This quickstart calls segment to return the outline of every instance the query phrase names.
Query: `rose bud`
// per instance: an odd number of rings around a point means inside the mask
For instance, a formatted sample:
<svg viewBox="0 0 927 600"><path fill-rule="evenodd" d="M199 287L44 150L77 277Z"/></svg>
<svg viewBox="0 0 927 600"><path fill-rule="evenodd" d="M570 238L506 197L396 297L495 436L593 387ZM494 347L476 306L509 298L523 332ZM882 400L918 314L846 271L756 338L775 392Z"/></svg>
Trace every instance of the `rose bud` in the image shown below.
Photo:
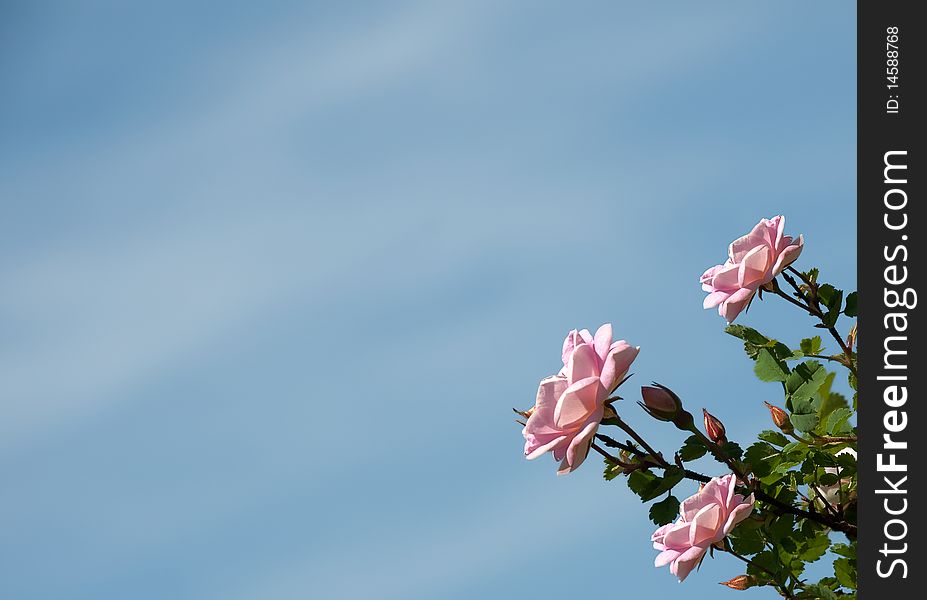
<svg viewBox="0 0 927 600"><path fill-rule="evenodd" d="M667 388L655 383L656 387L648 386L642 386L640 391L644 402L638 402L650 415L659 420L669 422L673 421L682 410L682 404L677 395Z"/></svg>
<svg viewBox="0 0 927 600"><path fill-rule="evenodd" d="M764 402L770 412L773 421L779 429L785 433L792 433L794 430L788 415L784 410L767 402Z"/></svg>
<svg viewBox="0 0 927 600"><path fill-rule="evenodd" d="M857 325L855 322L850 329L849 333L848 333L846 341L848 347L852 352L857 336Z"/></svg>
<svg viewBox="0 0 927 600"><path fill-rule="evenodd" d="M743 591L757 584L757 579L751 575L740 575L727 581L719 583L733 589Z"/></svg>
<svg viewBox="0 0 927 600"><path fill-rule="evenodd" d="M709 438L715 443L721 446L725 445L727 441L725 434L725 428L722 422L703 408L704 427Z"/></svg>

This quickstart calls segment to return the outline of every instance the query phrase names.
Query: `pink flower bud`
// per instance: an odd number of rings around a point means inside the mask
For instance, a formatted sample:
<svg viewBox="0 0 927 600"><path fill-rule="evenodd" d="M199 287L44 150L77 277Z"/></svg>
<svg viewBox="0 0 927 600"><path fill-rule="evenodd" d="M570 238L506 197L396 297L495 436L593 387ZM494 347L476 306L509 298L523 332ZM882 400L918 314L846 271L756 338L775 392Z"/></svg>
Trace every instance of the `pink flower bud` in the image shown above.
<svg viewBox="0 0 927 600"><path fill-rule="evenodd" d="M720 582L721 585L724 585L732 589L742 591L752 587L757 584L757 578L751 575L740 575L727 581Z"/></svg>
<svg viewBox="0 0 927 600"><path fill-rule="evenodd" d="M725 428L722 422L703 408L704 427L707 434L710 439L717 444L722 446L727 443Z"/></svg>
<svg viewBox="0 0 927 600"><path fill-rule="evenodd" d="M770 412L773 421L777 427L785 433L790 433L795 430L792 425L788 414L782 409L767 402L764 402Z"/></svg>
<svg viewBox="0 0 927 600"><path fill-rule="evenodd" d="M649 386L642 386L641 391L643 402L639 403L650 415L659 420L666 421L673 421L682 409L681 401L676 394L664 386L655 383L655 387Z"/></svg>

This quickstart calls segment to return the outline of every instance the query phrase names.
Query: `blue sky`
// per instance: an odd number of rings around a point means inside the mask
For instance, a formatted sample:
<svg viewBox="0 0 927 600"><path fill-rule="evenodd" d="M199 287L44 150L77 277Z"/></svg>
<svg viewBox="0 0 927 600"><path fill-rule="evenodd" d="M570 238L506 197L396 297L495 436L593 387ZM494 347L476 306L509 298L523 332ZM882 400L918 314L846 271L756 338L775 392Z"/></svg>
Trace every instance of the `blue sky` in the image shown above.
<svg viewBox="0 0 927 600"><path fill-rule="evenodd" d="M558 479L552 459L526 463L511 408L531 406L538 380L557 369L565 331L613 321L617 335L643 347L625 396L653 378L674 388L694 411L705 405L743 442L769 423L762 400L777 400L776 387L754 381L749 363L714 311L702 311L698 275L724 258L727 244L763 217L787 214L789 232L807 236L801 265L821 265L829 281L855 287L855 6L844 2L704 3L538 2L261 3L80 3L4 6L0 23L0 328L0 596L12 598L434 599L637 595L688 592L700 598L741 569L730 559L708 561L680 587L666 570L653 569L646 511L620 482L604 483L598 460ZM815 331L789 308L769 300L754 306L741 322L796 340ZM628 400L621 413L668 451L683 438L651 422Z"/></svg>

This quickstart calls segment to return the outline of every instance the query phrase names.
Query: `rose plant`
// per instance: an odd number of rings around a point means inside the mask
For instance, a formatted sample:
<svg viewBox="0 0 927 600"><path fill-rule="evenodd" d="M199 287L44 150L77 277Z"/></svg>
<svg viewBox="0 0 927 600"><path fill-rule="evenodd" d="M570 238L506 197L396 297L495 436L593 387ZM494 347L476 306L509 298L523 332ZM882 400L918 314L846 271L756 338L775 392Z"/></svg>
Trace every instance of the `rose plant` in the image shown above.
<svg viewBox="0 0 927 600"><path fill-rule="evenodd" d="M605 461L605 480L622 479L643 502L651 502L649 517L658 527L652 536L656 567L669 566L670 572L682 582L708 557L721 552L742 561L746 570L721 584L736 591L769 585L786 599L856 598L856 430L852 423L858 405L855 323L841 334L841 318L856 318L856 296L821 281L818 269L797 270L793 265L802 253L804 238L786 235L783 215L760 221L748 234L730 243L726 261L705 271L699 280L706 293L704 308L716 307L728 324L725 332L741 340L758 378L781 388L781 402L757 399L758 411L765 402L774 427L758 433L756 441L744 449L716 415L723 413L723 404L703 408L701 424L685 409L683 400L669 388L658 383L642 387L640 405L646 414L689 435L678 449L665 455L652 447L615 409L616 395L640 349L623 340L613 341L612 325L602 325L593 336L588 330L569 331L561 349L562 369L540 381L534 407L516 413L523 417L524 455L530 460L551 452L561 476L577 470L593 450ZM792 346L733 321L763 295L781 299L812 319L813 325L834 340L836 351L827 353L821 335L812 335ZM805 576L807 565L826 558L831 561L832 573L813 582ZM693 469L691 463L707 455L723 467L723 473L713 476ZM829 364L844 372L853 395L849 400L833 389L837 371L826 369ZM700 484L695 493L680 502L673 493L690 481ZM605 434L602 427L616 427L620 434Z"/></svg>

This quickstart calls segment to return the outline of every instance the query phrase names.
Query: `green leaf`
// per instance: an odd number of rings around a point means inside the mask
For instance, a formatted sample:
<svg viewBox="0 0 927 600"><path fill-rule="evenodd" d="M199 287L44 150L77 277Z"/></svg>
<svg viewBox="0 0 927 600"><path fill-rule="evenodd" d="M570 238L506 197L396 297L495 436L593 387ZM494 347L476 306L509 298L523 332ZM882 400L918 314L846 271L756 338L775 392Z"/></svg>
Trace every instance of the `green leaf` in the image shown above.
<svg viewBox="0 0 927 600"><path fill-rule="evenodd" d="M819 286L817 292L817 296L824 306L829 307L834 304L834 300L839 293L842 301L842 291L836 289L832 284L824 284Z"/></svg>
<svg viewBox="0 0 927 600"><path fill-rule="evenodd" d="M818 361L806 361L796 366L786 380L785 385L786 391L789 397L792 412L806 413L815 412L810 405L806 409L799 408L800 403L804 403L813 398L826 379L827 372Z"/></svg>
<svg viewBox="0 0 927 600"><path fill-rule="evenodd" d="M813 336L815 337L802 339L800 343L800 349L802 353L807 355L812 354L820 354L823 349L822 344L821 336Z"/></svg>
<svg viewBox="0 0 927 600"><path fill-rule="evenodd" d="M750 466L751 471L758 477L763 477L770 474L774 465L769 459L777 455L779 451L767 442L756 442L747 449L744 459L746 463Z"/></svg>
<svg viewBox="0 0 927 600"><path fill-rule="evenodd" d="M819 408L818 414L821 421L825 421L830 414L834 411L841 408L848 408L848 403L846 398L842 394L836 393L830 393L827 397L823 399Z"/></svg>
<svg viewBox="0 0 927 600"><path fill-rule="evenodd" d="M756 363L754 369L756 376L762 381L770 382L775 381L787 381L790 371L783 361L777 359L769 348L759 348L756 357Z"/></svg>
<svg viewBox="0 0 927 600"><path fill-rule="evenodd" d="M851 545L845 544L839 543L841 544L835 544L831 549L834 553L840 556L852 559L856 559L856 549L855 545Z"/></svg>
<svg viewBox="0 0 927 600"><path fill-rule="evenodd" d="M766 344L771 340L753 328L741 325L729 325L725 328L725 332L744 341L754 345L761 346Z"/></svg>
<svg viewBox="0 0 927 600"><path fill-rule="evenodd" d="M822 467L835 467L839 465L833 455L825 451L821 451L813 448L809 453L810 458L815 465Z"/></svg>
<svg viewBox="0 0 927 600"><path fill-rule="evenodd" d="M780 460L773 469L773 473L785 474L796 466L803 463L802 461L786 460Z"/></svg>
<svg viewBox="0 0 927 600"><path fill-rule="evenodd" d="M658 477L656 486L646 492L645 494L641 494L641 500L646 501L651 500L673 488L678 483L683 479L685 475L684 470L674 466L665 469L663 478Z"/></svg>
<svg viewBox="0 0 927 600"><path fill-rule="evenodd" d="M769 574L765 571L769 571L778 575L781 569L777 553L767 549L757 554L751 559L751 563L747 565L747 573L756 576L765 581L769 579Z"/></svg>
<svg viewBox="0 0 927 600"><path fill-rule="evenodd" d="M735 460L740 460L743 454L743 451L739 444L732 442L727 442L722 448L723 453Z"/></svg>
<svg viewBox="0 0 927 600"><path fill-rule="evenodd" d="M634 493L643 498L644 495L649 494L649 491L656 487L658 477L651 472L643 470L636 470L628 475L628 486Z"/></svg>
<svg viewBox="0 0 927 600"><path fill-rule="evenodd" d="M739 525L729 534L729 538L735 551L741 554L749 555L757 553L763 550L765 546L762 530L756 526L750 526L755 524L761 524L749 519Z"/></svg>
<svg viewBox="0 0 927 600"><path fill-rule="evenodd" d="M836 484L840 480L839 476L835 473L830 473L828 472L821 475L818 479L818 483L823 486L831 486Z"/></svg>
<svg viewBox="0 0 927 600"><path fill-rule="evenodd" d="M693 435L686 439L682 447L679 452L680 459L687 462L700 458L707 452L707 448L699 437L693 434Z"/></svg>
<svg viewBox="0 0 927 600"><path fill-rule="evenodd" d="M802 357L800 352L798 353L793 352L788 346L776 340L770 340L766 347L770 349L773 355L780 360L785 360Z"/></svg>
<svg viewBox="0 0 927 600"><path fill-rule="evenodd" d="M834 456L835 461L839 464L839 476L844 479L851 478L857 474L857 466L856 459L852 454L847 453L839 456Z"/></svg>
<svg viewBox="0 0 927 600"><path fill-rule="evenodd" d="M852 430L847 423L853 414L850 408L844 407L835 409L829 416L826 425L826 432L830 435L837 435L847 433Z"/></svg>
<svg viewBox="0 0 927 600"><path fill-rule="evenodd" d="M760 482L769 487L776 486L780 486L776 489L780 489L783 487L783 483L789 479L789 476L783 473L776 471L758 478Z"/></svg>
<svg viewBox="0 0 927 600"><path fill-rule="evenodd" d="M856 589L857 585L857 577L855 561L847 558L839 558L833 562L835 576L838 582L844 587L851 589Z"/></svg>
<svg viewBox="0 0 927 600"><path fill-rule="evenodd" d="M827 397L831 392L832 385L836 374L832 372L827 372L824 380L818 389L817 394L822 398Z"/></svg>
<svg viewBox="0 0 927 600"><path fill-rule="evenodd" d="M811 432L816 428L819 422L818 414L804 414L794 413L790 415L790 420L796 430L803 432Z"/></svg>
<svg viewBox="0 0 927 600"><path fill-rule="evenodd" d="M787 438L781 432L770 430L763 430L758 436L759 439L776 446L784 447L789 443Z"/></svg>
<svg viewBox="0 0 927 600"><path fill-rule="evenodd" d="M744 345L745 351L749 357L755 359L757 353L760 348L769 348L777 358L784 359L791 356L792 352L786 345L774 339L769 338L756 330L742 325L730 325L724 330L729 334L744 341Z"/></svg>
<svg viewBox="0 0 927 600"><path fill-rule="evenodd" d="M771 541L778 542L787 537L793 532L794 522L794 517L791 515L781 515L773 518L771 523L768 528L768 531Z"/></svg>
<svg viewBox="0 0 927 600"><path fill-rule="evenodd" d="M670 495L665 499L655 503L650 507L649 514L651 521L660 526L667 524L673 521L678 514L679 506L679 500L674 496Z"/></svg>
<svg viewBox="0 0 927 600"><path fill-rule="evenodd" d="M803 442L793 441L785 445L782 450L782 454L786 456L791 456L795 460L801 460L807 452L807 447Z"/></svg>
<svg viewBox="0 0 927 600"><path fill-rule="evenodd" d="M804 591L799 597L803 599L814 600L838 600L838 596L828 587L820 582L815 584L806 584L804 587Z"/></svg>
<svg viewBox="0 0 927 600"><path fill-rule="evenodd" d="M823 321L826 326L833 326L839 317L841 311L843 298L843 291L835 288L829 284L824 284L818 288L817 293L818 297L827 309L825 313Z"/></svg>
<svg viewBox="0 0 927 600"><path fill-rule="evenodd" d="M848 406L846 398L842 395L831 391L833 382L836 375L834 372L829 372L818 390L819 403L818 414L820 422L826 422L827 418L835 409Z"/></svg>
<svg viewBox="0 0 927 600"><path fill-rule="evenodd" d="M621 475L622 469L616 465L612 465L610 462L605 462L604 477L606 481L610 481L616 478Z"/></svg>
<svg viewBox="0 0 927 600"><path fill-rule="evenodd" d="M843 313L849 317L858 317L857 309L858 297L858 293L855 291L847 295L845 307Z"/></svg>
<svg viewBox="0 0 927 600"><path fill-rule="evenodd" d="M658 476L649 471L636 470L628 476L628 487L639 496L643 502L647 502L668 491L683 479L685 474L683 469L673 466L666 468L663 478Z"/></svg>

